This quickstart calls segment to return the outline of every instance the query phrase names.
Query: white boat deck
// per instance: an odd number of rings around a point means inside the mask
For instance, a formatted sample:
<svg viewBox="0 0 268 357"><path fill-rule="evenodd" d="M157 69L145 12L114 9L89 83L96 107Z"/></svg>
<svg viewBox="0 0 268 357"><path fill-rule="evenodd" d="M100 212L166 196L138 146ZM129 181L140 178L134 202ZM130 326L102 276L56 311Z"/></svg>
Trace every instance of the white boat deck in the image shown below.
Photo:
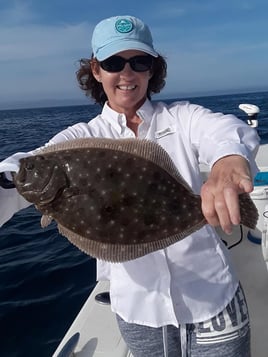
<svg viewBox="0 0 268 357"><path fill-rule="evenodd" d="M262 245L253 243L247 239L246 234L241 244L231 249L231 254L235 263L238 273L240 279L247 299L251 322L251 328L252 336L251 340L252 344L252 357L268 357L268 276L267 267L263 257L261 246ZM229 240L234 236L228 237L224 237L224 239Z"/></svg>
<svg viewBox="0 0 268 357"><path fill-rule="evenodd" d="M103 281L98 283L86 302L61 343L53 355L53 357L58 357L58 354L66 343L75 333L80 332L80 337L78 343L75 349L74 357L93 357L128 357L132 356L129 352L122 338L116 323L115 315L111 312L110 305L101 304L95 301L95 296L101 292L109 291L109 282Z"/></svg>

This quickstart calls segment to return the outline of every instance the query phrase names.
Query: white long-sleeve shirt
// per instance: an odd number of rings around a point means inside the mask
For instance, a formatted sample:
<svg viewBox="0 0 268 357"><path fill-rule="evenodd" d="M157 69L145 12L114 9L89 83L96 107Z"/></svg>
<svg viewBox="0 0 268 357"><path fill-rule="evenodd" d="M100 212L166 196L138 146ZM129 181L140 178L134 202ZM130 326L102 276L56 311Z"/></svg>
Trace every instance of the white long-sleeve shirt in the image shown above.
<svg viewBox="0 0 268 357"><path fill-rule="evenodd" d="M205 321L219 313L231 300L238 285L238 280L234 271L226 248L212 227L206 226L179 242L174 244L165 249L154 252L138 259L122 263L109 263L98 260L97 279L109 279L112 310L117 313L126 321L156 327L171 324L176 326L185 323ZM170 105L161 102L153 103L147 100L137 112L142 121L138 129L138 138L145 138L159 143L169 154L182 175L195 192L199 194L202 182L198 163L205 163L211 167L218 159L226 155L237 154L246 158L250 165L253 177L256 173L257 169L254 159L259 143L259 138L254 130L233 116L214 113L200 106L184 102L177 102ZM83 137L131 138L136 136L127 126L125 115L114 111L105 103L102 113L87 123L79 123L57 134L47 145ZM8 211L10 215L20 209L22 204L16 201L16 190L8 190L4 193L10 196ZM0 171L7 171L17 160L16 155L0 163Z"/></svg>

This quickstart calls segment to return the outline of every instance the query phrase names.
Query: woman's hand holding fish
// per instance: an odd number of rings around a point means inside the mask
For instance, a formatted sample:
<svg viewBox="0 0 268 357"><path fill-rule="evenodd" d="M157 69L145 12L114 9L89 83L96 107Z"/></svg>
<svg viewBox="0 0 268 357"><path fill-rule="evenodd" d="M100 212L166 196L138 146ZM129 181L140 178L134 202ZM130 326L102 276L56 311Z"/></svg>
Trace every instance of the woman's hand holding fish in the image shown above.
<svg viewBox="0 0 268 357"><path fill-rule="evenodd" d="M215 163L207 180L201 188L202 210L205 217L208 223L213 226L221 226L225 233L230 234L232 233L232 225L236 225L240 223L240 212L238 195L242 193L249 193L253 190L253 186L248 163L242 156L236 155L231 155L220 159Z"/></svg>

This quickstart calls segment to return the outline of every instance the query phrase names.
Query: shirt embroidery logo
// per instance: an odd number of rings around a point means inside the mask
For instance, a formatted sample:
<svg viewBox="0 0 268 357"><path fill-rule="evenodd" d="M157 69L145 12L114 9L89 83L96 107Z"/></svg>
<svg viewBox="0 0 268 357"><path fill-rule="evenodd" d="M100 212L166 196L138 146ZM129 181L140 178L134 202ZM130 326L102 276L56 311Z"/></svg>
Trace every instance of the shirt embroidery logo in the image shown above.
<svg viewBox="0 0 268 357"><path fill-rule="evenodd" d="M155 132L155 138L159 139L160 138L167 135L174 133L176 131L173 128L169 127L166 128Z"/></svg>
<svg viewBox="0 0 268 357"><path fill-rule="evenodd" d="M133 21L131 21L127 19L121 19L116 21L115 26L116 30L120 33L128 33L132 31L134 26L132 22Z"/></svg>

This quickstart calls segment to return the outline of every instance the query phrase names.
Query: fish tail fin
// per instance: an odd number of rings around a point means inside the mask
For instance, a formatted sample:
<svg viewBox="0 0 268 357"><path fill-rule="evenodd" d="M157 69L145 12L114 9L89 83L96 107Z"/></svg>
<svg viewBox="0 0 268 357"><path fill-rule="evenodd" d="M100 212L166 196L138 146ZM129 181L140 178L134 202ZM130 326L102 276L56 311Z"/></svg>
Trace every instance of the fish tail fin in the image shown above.
<svg viewBox="0 0 268 357"><path fill-rule="evenodd" d="M251 229L255 229L258 219L259 216L258 211L254 203L249 194L245 193L239 196L240 206L241 224Z"/></svg>

